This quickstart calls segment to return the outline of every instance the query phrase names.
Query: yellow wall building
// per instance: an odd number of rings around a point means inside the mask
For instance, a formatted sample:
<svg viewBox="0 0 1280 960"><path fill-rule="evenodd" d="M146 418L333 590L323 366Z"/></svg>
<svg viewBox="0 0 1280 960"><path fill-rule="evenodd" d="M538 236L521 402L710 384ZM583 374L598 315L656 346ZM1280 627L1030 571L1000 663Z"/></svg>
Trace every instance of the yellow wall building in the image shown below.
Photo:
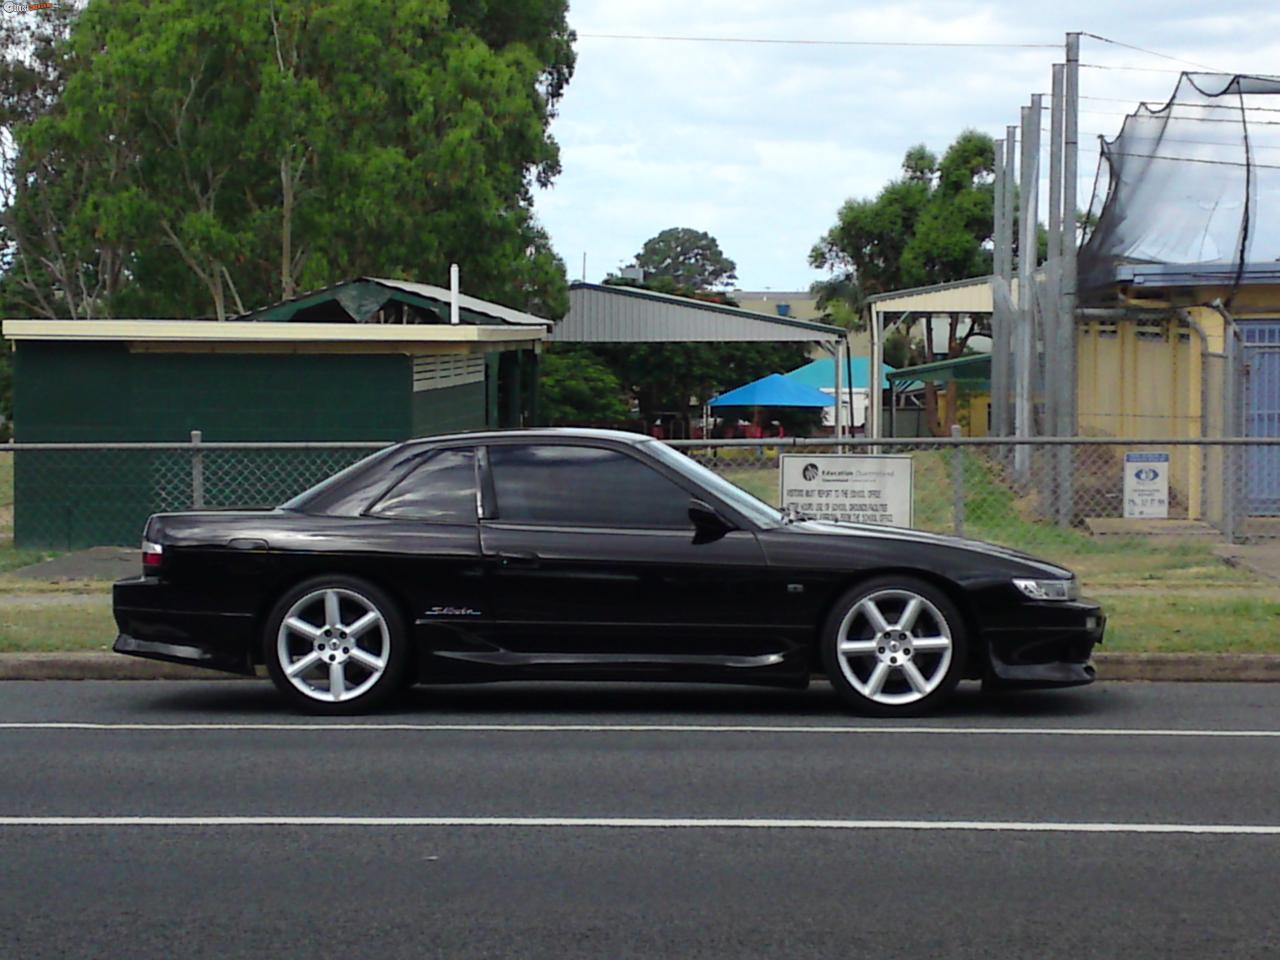
<svg viewBox="0 0 1280 960"><path fill-rule="evenodd" d="M1235 268L1164 265L1120 267L1116 282L1105 291L1094 291L1090 307L1081 309L1076 328L1077 434L1128 440L1280 435L1280 266L1248 265L1237 278ZM1228 508L1256 514L1280 515L1280 456L1214 447L1169 447L1175 514L1219 524ZM873 297L873 318L887 327L899 316L932 312L990 314L993 294L987 277ZM1226 503L1228 488L1238 493L1236 504Z"/></svg>

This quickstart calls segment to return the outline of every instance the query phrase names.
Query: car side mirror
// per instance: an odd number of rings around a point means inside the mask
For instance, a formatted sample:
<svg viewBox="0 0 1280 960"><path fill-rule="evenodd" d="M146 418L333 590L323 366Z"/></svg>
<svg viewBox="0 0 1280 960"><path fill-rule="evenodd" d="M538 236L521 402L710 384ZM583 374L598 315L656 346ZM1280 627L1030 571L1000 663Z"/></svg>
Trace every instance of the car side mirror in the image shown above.
<svg viewBox="0 0 1280 960"><path fill-rule="evenodd" d="M734 529L734 525L721 516L716 510L704 501L697 499L691 499L688 508L688 515L695 529L694 543L704 543L718 539Z"/></svg>

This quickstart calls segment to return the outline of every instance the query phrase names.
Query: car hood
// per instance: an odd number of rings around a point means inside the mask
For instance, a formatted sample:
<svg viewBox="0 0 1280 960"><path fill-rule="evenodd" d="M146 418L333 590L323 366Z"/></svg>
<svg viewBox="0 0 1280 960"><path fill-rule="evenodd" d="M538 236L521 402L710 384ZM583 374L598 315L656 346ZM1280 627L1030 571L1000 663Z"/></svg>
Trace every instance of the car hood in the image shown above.
<svg viewBox="0 0 1280 960"><path fill-rule="evenodd" d="M804 537L848 538L852 537L965 551L1034 568L1035 573L1054 578L1072 577L1071 571L1056 564L1010 548L982 541L913 529L874 524L802 520L789 523L778 529L781 533Z"/></svg>

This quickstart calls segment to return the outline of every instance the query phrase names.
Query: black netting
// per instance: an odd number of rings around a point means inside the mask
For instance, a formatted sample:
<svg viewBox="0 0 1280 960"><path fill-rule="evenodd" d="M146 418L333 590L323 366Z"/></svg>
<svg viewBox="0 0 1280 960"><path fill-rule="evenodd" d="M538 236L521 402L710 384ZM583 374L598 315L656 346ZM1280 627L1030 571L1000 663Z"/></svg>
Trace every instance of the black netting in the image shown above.
<svg viewBox="0 0 1280 960"><path fill-rule="evenodd" d="M1094 223L1079 254L1079 286L1084 302L1100 299L1116 282L1158 285L1171 282L1237 285L1249 271L1280 269L1280 84L1280 78L1183 73L1172 98L1161 108L1144 104L1126 119L1117 138L1103 143L1089 221Z"/></svg>

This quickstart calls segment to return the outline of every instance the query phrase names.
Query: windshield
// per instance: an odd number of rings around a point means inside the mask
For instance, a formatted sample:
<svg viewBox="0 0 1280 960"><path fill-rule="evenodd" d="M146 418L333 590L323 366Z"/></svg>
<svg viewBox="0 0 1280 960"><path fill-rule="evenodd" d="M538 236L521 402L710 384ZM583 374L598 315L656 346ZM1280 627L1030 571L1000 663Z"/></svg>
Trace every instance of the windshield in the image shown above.
<svg viewBox="0 0 1280 960"><path fill-rule="evenodd" d="M648 441L643 447L656 458L672 467L734 508L760 526L771 528L781 525L781 512L689 457L658 441Z"/></svg>

